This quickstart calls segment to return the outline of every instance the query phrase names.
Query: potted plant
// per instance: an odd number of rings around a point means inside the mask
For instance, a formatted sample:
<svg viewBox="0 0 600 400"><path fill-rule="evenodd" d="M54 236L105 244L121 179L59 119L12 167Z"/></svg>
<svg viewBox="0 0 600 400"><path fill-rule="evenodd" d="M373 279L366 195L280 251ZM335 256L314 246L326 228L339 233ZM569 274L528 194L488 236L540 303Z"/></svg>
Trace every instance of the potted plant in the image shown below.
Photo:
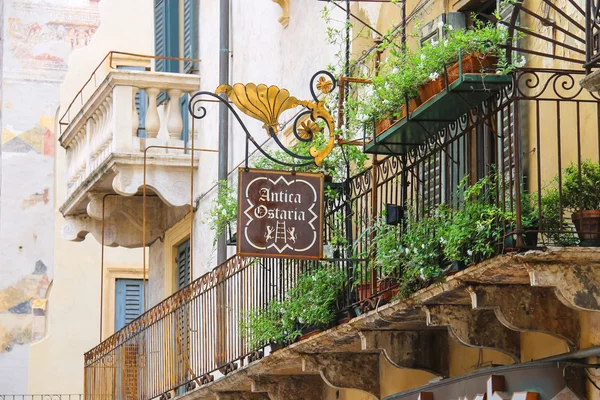
<svg viewBox="0 0 600 400"><path fill-rule="evenodd" d="M320 265L313 270L300 275L294 287L290 289L282 301L272 300L264 310L251 310L240 322L242 335L248 339L248 344L251 350L256 351L270 343L272 349L284 346L300 338L304 338L330 326L334 322L336 315L336 307L345 282L345 276L341 270L329 265Z"/></svg>
<svg viewBox="0 0 600 400"><path fill-rule="evenodd" d="M441 211L447 216L439 231L444 256L449 263L458 263L458 268L463 267L471 263L478 262L493 255L497 250L497 246L504 234L504 223L510 216L494 203L495 191L495 185L492 177L488 176L466 189L467 177L461 182L457 196L462 199L457 210L446 209Z"/></svg>
<svg viewBox="0 0 600 400"><path fill-rule="evenodd" d="M580 163L579 167L573 163L562 171L562 186L561 190L563 211L571 212L571 218L582 246L600 246L600 163L589 160L585 160ZM547 198L546 204L550 203Z"/></svg>

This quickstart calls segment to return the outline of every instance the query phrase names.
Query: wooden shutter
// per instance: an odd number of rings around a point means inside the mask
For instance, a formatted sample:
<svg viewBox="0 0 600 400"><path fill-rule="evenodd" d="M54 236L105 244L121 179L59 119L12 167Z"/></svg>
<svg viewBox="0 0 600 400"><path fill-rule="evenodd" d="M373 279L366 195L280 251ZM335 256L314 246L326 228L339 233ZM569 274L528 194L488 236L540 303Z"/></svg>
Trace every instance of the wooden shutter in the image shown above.
<svg viewBox="0 0 600 400"><path fill-rule="evenodd" d="M117 279L116 282L115 309L115 332L134 320L143 313L144 306L143 301L143 280L139 279Z"/></svg>
<svg viewBox="0 0 600 400"><path fill-rule="evenodd" d="M197 57L197 52L198 18L197 0L183 0L183 58L196 59ZM191 61L184 61L183 70L184 73L189 73L196 69L197 69L196 63Z"/></svg>
<svg viewBox="0 0 600 400"><path fill-rule="evenodd" d="M138 132L138 137L142 137L144 138L147 136L145 127L145 123L148 105L148 96L145 90L139 90L135 98L136 108L138 112L139 119Z"/></svg>
<svg viewBox="0 0 600 400"><path fill-rule="evenodd" d="M179 246L177 252L177 257L176 261L177 267L177 284L178 290L186 286L190 283L190 244L189 240L187 240L180 245Z"/></svg>
<svg viewBox="0 0 600 400"><path fill-rule="evenodd" d="M180 100L180 110L183 122L182 126L182 130L180 135L180 139L184 141L184 147L188 148L187 145L189 139L190 129L190 116L188 110L189 98L188 94L183 94Z"/></svg>
<svg viewBox="0 0 600 400"><path fill-rule="evenodd" d="M154 15L155 53L156 56L166 56L166 33L165 29L166 23L166 0L154 0ZM159 72L164 72L166 69L165 59L155 59L155 70Z"/></svg>

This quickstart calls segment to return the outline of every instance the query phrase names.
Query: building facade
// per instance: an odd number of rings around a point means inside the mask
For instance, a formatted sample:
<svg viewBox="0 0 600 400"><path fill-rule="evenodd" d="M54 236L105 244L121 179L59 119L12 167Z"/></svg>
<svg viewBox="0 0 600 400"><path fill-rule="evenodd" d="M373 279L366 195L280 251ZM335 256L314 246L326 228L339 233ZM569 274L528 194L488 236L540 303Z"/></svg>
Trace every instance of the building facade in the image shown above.
<svg viewBox="0 0 600 400"><path fill-rule="evenodd" d="M152 5L101 1L100 28L87 46L71 55L56 119L56 180L55 253L61 255L65 273L78 270L80 247L88 247L94 272L102 274L102 287L87 274L84 279L98 294L90 325L101 330L102 343L93 348L94 334L88 333L83 378L85 395L91 398L324 399L421 398L598 398L599 253L594 242L564 240L575 237L562 181L564 168L572 166L575 185L582 193L588 165L600 162L600 110L593 76L578 84L595 66L582 67L589 55L588 4L574 0L561 3L532 0L508 4L474 1L250 1L155 0ZM227 182L235 188L240 166L266 165L254 143L275 155L276 137L287 149L325 128L305 118L321 100L328 110L320 115L337 127L329 132L341 165L351 152L368 153L367 161L356 156L346 170L335 165L320 171L333 175L324 207L325 264L312 260L236 256L234 246L219 250L213 229L215 205L225 206L218 198L219 163L226 162ZM475 261L443 271L436 279L418 278L407 288L409 266L399 262L389 274L372 262L384 248L374 227L383 212L410 206L421 226L431 220L430 211L442 204L457 213L464 201L456 189L476 186L484 179L501 182L490 202L515 219L502 229L500 244ZM506 27L508 57L524 61L507 75L461 71L456 82L445 81L444 89L413 109L406 98L404 117L379 133L373 121L352 125L352 103L369 96L369 85L389 71L385 64L407 48L415 52L451 37L449 30L473 27L482 19ZM336 325L292 343L253 343L247 331L248 314L268 312L270 304L288 299L301 277L324 267L341 272L345 280L335 303ZM244 93L252 93L253 83L284 88L305 107L260 117L260 95L246 103L227 87L230 111L212 95L221 84L245 84ZM541 194L558 179L558 219L553 226ZM525 209L530 200L539 205L534 213ZM228 132L227 150L218 138ZM230 67L222 72L223 54ZM48 342L44 355L57 346ZM225 20L229 29L219 32Z"/></svg>

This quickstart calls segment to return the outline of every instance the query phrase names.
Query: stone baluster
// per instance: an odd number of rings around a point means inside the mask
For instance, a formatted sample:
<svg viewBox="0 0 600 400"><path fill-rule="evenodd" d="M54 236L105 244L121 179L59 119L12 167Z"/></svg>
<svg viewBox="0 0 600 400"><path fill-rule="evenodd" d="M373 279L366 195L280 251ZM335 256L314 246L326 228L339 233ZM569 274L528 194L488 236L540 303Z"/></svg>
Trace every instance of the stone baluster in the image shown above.
<svg viewBox="0 0 600 400"><path fill-rule="evenodd" d="M160 121L157 106L157 97L160 92L160 90L156 88L147 88L146 91L149 98L148 107L146 115L146 122L145 126L148 138L156 138L160 129Z"/></svg>
<svg viewBox="0 0 600 400"><path fill-rule="evenodd" d="M179 102L182 92L178 89L172 89L168 91L169 99L170 97L168 110L167 129L171 140L179 140L183 126L183 122L180 110Z"/></svg>
<svg viewBox="0 0 600 400"><path fill-rule="evenodd" d="M139 90L137 87L133 87L133 92L132 119L133 117L132 126L132 135L136 138L138 134L139 122L139 116L136 104L136 96Z"/></svg>

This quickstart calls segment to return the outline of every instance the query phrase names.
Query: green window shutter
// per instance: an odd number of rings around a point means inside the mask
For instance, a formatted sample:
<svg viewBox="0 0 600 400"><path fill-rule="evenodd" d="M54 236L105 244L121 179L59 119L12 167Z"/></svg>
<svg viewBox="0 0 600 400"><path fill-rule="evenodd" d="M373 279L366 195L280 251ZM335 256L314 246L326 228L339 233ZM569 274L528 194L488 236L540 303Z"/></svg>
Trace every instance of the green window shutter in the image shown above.
<svg viewBox="0 0 600 400"><path fill-rule="evenodd" d="M183 16L183 58L197 59L197 46L198 24L198 7L197 9L198 0L183 0L183 7L184 11ZM184 61L184 73L189 73L198 68L196 63L191 61Z"/></svg>
<svg viewBox="0 0 600 400"><path fill-rule="evenodd" d="M117 279L116 282L115 307L115 331L119 330L142 314L144 309L143 294L143 280L139 279Z"/></svg>
<svg viewBox="0 0 600 400"><path fill-rule="evenodd" d="M177 276L178 290L186 286L190 283L190 244L189 239L178 246L176 263L177 265Z"/></svg>
<svg viewBox="0 0 600 400"><path fill-rule="evenodd" d="M190 116L188 110L189 98L189 94L183 94L180 100L180 110L183 122L182 126L182 130L180 135L180 139L184 141L184 147L186 147L189 139L190 129Z"/></svg>
<svg viewBox="0 0 600 400"><path fill-rule="evenodd" d="M138 112L139 119L138 132L138 136L143 138L147 137L145 126L145 123L148 105L148 96L145 90L139 90L135 98L136 108Z"/></svg>

